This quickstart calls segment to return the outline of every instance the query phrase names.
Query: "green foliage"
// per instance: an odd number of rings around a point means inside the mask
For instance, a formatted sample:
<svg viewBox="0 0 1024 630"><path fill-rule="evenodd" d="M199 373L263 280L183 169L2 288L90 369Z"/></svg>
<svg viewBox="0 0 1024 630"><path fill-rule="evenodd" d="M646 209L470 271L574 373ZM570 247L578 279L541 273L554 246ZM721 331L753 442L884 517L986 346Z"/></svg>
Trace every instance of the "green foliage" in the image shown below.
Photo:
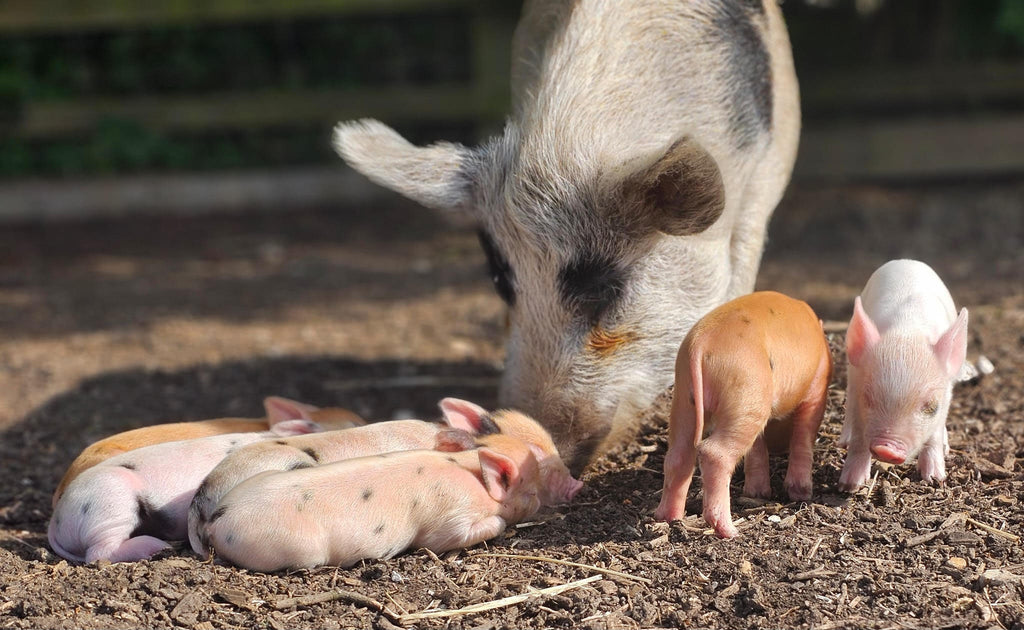
<svg viewBox="0 0 1024 630"><path fill-rule="evenodd" d="M997 31L1014 39L1018 46L1024 48L1024 3L1019 0L1002 0L1000 9L996 21Z"/></svg>

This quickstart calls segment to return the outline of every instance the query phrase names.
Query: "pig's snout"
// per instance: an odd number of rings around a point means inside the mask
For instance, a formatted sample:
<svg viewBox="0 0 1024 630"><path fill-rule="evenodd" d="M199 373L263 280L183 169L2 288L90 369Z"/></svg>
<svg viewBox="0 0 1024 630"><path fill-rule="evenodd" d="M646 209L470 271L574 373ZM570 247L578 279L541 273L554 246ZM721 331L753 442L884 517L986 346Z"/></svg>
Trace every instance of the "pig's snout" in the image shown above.
<svg viewBox="0 0 1024 630"><path fill-rule="evenodd" d="M902 464L906 461L908 454L905 446L893 440L883 439L873 440L870 446L870 450L874 457L883 462L894 464Z"/></svg>
<svg viewBox="0 0 1024 630"><path fill-rule="evenodd" d="M554 503L569 503L582 488L584 483L570 476L566 476L552 494L552 496L555 500Z"/></svg>

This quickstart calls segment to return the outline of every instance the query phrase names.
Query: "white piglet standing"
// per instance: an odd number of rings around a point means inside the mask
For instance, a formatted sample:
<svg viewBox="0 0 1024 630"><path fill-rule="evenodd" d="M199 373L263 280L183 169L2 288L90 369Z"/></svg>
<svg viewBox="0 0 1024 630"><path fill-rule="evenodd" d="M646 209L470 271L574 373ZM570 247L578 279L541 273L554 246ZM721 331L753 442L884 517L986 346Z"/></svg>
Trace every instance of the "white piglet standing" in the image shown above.
<svg viewBox="0 0 1024 630"><path fill-rule="evenodd" d="M912 260L894 260L883 265L873 273L855 304L847 335L848 379L846 413L840 443L849 450L840 478L840 489L852 492L864 485L869 478L872 455L882 461L899 465L916 456L918 469L924 481L942 481L946 478L945 457L949 449L945 422L950 404L953 384L962 367L966 352L968 315L966 307L958 315L951 295L939 276L926 264Z"/></svg>

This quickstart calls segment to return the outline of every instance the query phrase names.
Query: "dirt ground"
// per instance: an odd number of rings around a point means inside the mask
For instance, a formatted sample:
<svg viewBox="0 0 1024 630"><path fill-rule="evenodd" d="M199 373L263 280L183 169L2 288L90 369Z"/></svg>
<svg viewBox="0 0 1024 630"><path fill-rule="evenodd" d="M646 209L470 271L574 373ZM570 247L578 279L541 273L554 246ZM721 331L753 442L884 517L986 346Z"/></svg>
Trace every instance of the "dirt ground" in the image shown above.
<svg viewBox="0 0 1024 630"><path fill-rule="evenodd" d="M200 561L183 548L140 563L83 565L66 562L48 550L45 534L52 490L67 464L86 444L114 432L159 421L259 414L261 397L274 394L351 408L371 418L433 415L438 398L452 394L493 406L503 351L503 308L483 275L483 257L471 230L451 227L434 214L397 201L377 208L294 210L262 215L148 218L0 227L0 626L18 628L317 628L414 626L428 628L581 627L1024 628L1024 512L1024 211L1024 180L937 185L795 187L776 213L759 283L808 300L825 320L847 320L854 296L878 263L906 255L927 260L946 278L958 303L970 307L970 357L988 356L996 372L957 388L950 416L950 477L943 488L924 485L910 466L879 468L870 491L851 497L836 490L844 453L836 447L844 396L842 333L832 335L838 370L816 452L815 493L810 503L742 501L740 472L734 479L734 508L742 536L718 541L696 516L669 526L653 522L665 448L664 399L646 414L636 437L601 460L585 475L586 487L571 506L548 510L485 545L436 557L421 551L352 568L261 574ZM587 584L481 612L434 618L402 617L426 611L449 611L592 578ZM780 497L785 459L773 459L773 486ZM699 508L697 480L689 509Z"/></svg>

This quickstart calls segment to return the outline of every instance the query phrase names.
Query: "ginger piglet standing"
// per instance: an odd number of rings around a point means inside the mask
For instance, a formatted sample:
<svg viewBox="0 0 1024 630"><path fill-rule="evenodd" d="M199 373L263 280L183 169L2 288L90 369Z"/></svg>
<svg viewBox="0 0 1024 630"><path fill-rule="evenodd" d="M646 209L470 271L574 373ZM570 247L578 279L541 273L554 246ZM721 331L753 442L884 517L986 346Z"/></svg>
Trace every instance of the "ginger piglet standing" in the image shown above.
<svg viewBox="0 0 1024 630"><path fill-rule="evenodd" d="M946 423L954 383L963 366L966 354L968 313L966 307L957 312L951 295L938 275L925 263L912 260L894 260L884 264L871 275L861 295L855 299L854 314L847 333L848 379L846 413L839 445L849 448L838 483L842 490L852 492L864 485L869 478L872 455L882 461L899 465L916 456L919 473L924 481L945 481L945 457L949 450Z"/></svg>
<svg viewBox="0 0 1024 630"><path fill-rule="evenodd" d="M307 420L316 422L328 430L336 430L364 425L366 421L351 411L341 408L321 408L282 397L272 396L264 399L264 407L267 415L265 419L225 418L188 422L167 423L143 427L119 433L95 442L84 449L71 464L55 490L51 506L55 506L68 485L84 471L110 458L122 453L161 443L236 433L247 433L264 431L278 423L291 420Z"/></svg>
<svg viewBox="0 0 1024 630"><path fill-rule="evenodd" d="M663 496L654 516L666 521L684 518L686 498L698 458L704 487L703 516L721 538L732 538L738 533L732 522L729 493L731 476L740 459L744 459L744 496L767 498L771 493L767 445L788 444L789 462L784 486L791 500L808 500L812 493L813 444L824 414L832 368L831 355L819 320L807 303L765 290L734 299L703 316L684 339L677 356L674 394L670 419L668 451L665 458Z"/></svg>

